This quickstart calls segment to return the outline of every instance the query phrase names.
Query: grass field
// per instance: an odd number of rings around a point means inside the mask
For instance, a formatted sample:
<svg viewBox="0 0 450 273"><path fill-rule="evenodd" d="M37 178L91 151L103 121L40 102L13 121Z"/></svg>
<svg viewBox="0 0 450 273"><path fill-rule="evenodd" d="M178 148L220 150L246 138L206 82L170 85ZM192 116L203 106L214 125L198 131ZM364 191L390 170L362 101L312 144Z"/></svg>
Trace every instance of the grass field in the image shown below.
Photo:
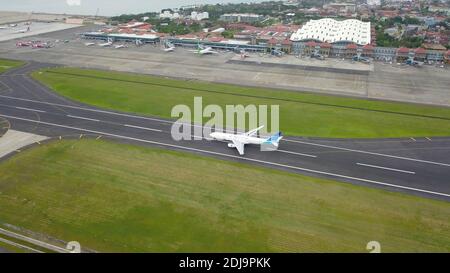
<svg viewBox="0 0 450 273"><path fill-rule="evenodd" d="M0 74L8 70L9 69L17 67L23 65L23 62L19 61L8 60L0 59Z"/></svg>
<svg viewBox="0 0 450 273"><path fill-rule="evenodd" d="M0 221L68 241L76 240L86 247L100 251L133 251L192 252L229 251L233 252L290 251L298 252L339 251L365 252L366 242L373 240L380 241L383 252L450 251L450 207L449 203L293 174L172 151L141 147L100 140L63 140L30 149L0 163Z"/></svg>
<svg viewBox="0 0 450 273"><path fill-rule="evenodd" d="M450 108L446 108L411 104L358 99L298 92L294 92L257 88L250 88L231 85L209 83L196 81L187 81L140 75L101 71L87 70L72 68L56 68L34 73L34 77L43 82L60 94L75 100L101 107L142 114L170 118L172 107L178 104L185 104L192 107L194 96L203 96L203 105L212 104L217 104L221 106L232 104L280 105L280 126L282 131L290 135L326 137L355 137L359 138L392 137L448 136L450 129Z"/></svg>

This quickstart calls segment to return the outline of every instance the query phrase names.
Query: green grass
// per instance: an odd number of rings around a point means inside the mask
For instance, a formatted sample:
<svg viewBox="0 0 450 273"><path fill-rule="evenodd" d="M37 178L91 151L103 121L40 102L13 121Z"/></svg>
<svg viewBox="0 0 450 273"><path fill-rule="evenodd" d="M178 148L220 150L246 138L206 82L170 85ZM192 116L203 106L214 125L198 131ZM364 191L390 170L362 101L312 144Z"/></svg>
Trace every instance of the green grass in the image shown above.
<svg viewBox="0 0 450 273"><path fill-rule="evenodd" d="M176 80L159 77L103 71L87 70L72 68L55 68L33 73L34 77L43 82L60 94L69 98L100 107L141 114L170 118L172 107L178 104L185 104L192 107L194 96L203 96L203 105L212 104L217 104L221 106L232 104L280 105L280 126L282 131L289 135L327 137L354 137L359 138L394 137L448 136L450 129L450 108L428 106L412 104L369 100L299 92L295 92L258 88L252 88L230 85L191 81Z"/></svg>
<svg viewBox="0 0 450 273"><path fill-rule="evenodd" d="M250 165L234 163L185 153L129 145L99 140L67 140L57 141L28 150L0 163L0 217L1 221L67 241L77 240L84 246L98 251L205 252L215 251L250 252L299 252L340 251L363 252L368 241L378 240L384 252L450 251L450 203L293 174Z"/></svg>
<svg viewBox="0 0 450 273"><path fill-rule="evenodd" d="M10 60L0 59L0 74L8 70L13 68L18 67L24 64L24 63L20 61L16 61Z"/></svg>

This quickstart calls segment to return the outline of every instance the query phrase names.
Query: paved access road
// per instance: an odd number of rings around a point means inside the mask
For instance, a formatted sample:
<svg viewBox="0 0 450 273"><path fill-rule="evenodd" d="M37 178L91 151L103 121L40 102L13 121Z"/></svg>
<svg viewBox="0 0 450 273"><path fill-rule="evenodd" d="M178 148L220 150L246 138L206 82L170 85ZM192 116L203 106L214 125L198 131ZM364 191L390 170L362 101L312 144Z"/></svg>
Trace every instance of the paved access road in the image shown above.
<svg viewBox="0 0 450 273"><path fill-rule="evenodd" d="M199 137L190 141L174 141L170 133L173 122L169 120L128 114L100 109L71 101L57 95L29 77L28 72L50 65L38 63L31 63L23 67L10 71L0 76L0 116L9 120L12 129L52 137L72 135L90 135L119 140L124 142L185 151L235 161L249 163L314 176L321 177L368 186L381 188L450 201L450 138L391 139L371 140L333 140L287 137L280 144L280 150L275 152L261 152L257 146L247 146L245 156L239 156L235 149L228 148L225 143L206 140Z"/></svg>

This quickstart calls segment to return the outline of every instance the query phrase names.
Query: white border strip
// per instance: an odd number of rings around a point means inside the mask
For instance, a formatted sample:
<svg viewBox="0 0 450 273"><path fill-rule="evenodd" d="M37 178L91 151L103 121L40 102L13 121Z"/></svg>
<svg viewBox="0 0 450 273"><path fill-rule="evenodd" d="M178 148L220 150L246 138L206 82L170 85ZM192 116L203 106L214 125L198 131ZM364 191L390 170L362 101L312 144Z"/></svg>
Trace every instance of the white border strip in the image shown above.
<svg viewBox="0 0 450 273"><path fill-rule="evenodd" d="M405 173L411 174L415 174L415 172L403 170L392 168L379 166L367 164L361 163L356 163L356 165L368 167L370 167L374 168L387 170L400 172Z"/></svg>
<svg viewBox="0 0 450 273"><path fill-rule="evenodd" d="M46 111L33 109L24 107L17 107L17 106L14 108L21 110L31 111L43 113L46 113Z"/></svg>
<svg viewBox="0 0 450 273"><path fill-rule="evenodd" d="M83 117L70 115L67 115L67 117L78 119L87 120L89 121L100 122L100 120Z"/></svg>

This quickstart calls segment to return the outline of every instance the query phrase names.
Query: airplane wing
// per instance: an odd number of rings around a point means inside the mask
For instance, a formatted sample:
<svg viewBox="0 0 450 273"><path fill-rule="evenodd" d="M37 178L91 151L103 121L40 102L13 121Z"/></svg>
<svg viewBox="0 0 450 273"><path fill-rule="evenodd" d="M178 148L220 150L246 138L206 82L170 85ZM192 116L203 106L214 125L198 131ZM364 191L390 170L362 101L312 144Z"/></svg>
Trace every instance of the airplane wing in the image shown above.
<svg viewBox="0 0 450 273"><path fill-rule="evenodd" d="M240 155L244 155L244 145L243 143L233 139L233 141L232 139L233 143L238 151Z"/></svg>
<svg viewBox="0 0 450 273"><path fill-rule="evenodd" d="M247 136L252 136L256 134L258 131L264 127L264 126L265 125L261 126L255 129L249 131L245 133L243 134Z"/></svg>

